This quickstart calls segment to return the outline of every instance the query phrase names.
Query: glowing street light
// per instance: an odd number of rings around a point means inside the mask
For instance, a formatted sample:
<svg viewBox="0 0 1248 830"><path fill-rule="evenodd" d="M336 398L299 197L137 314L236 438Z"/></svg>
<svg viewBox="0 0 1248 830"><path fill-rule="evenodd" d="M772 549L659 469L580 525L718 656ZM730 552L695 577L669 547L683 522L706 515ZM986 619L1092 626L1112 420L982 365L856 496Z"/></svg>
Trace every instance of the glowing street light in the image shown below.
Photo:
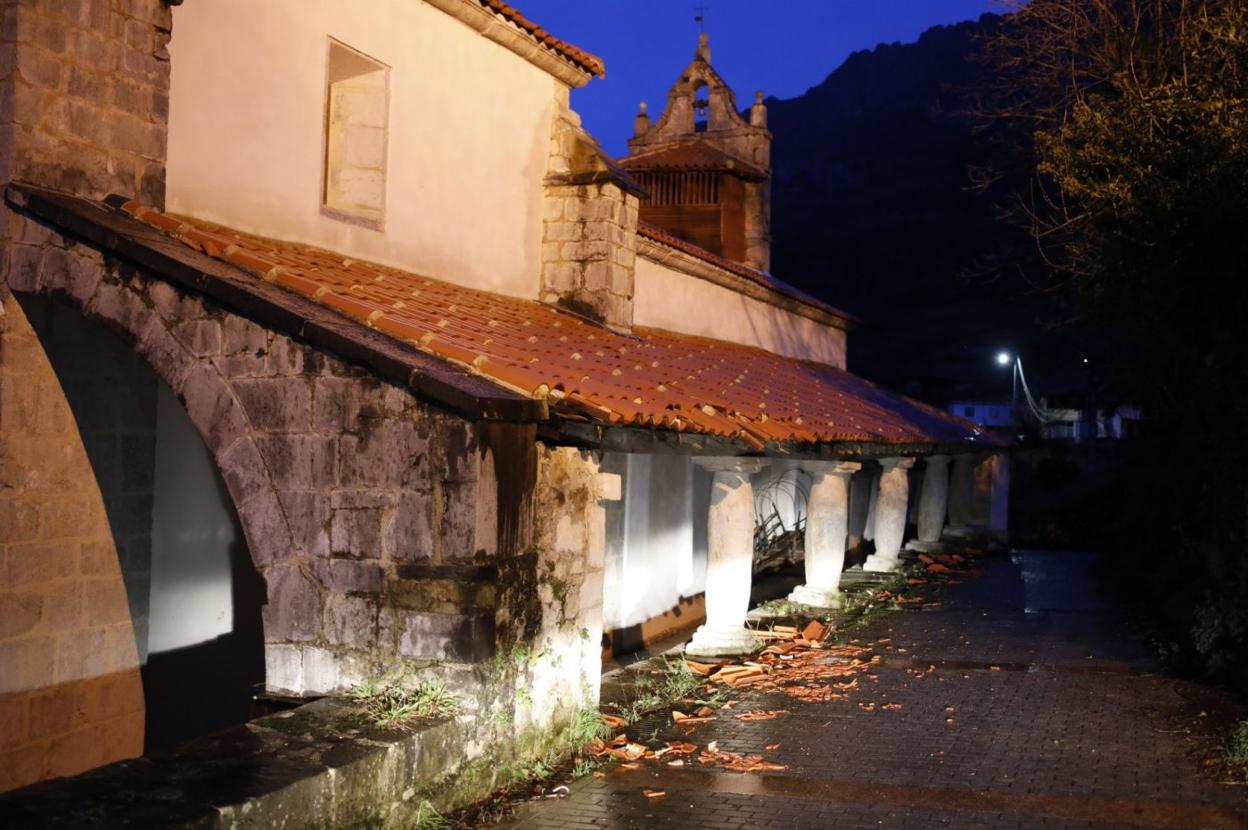
<svg viewBox="0 0 1248 830"><path fill-rule="evenodd" d="M1018 422L1018 395L1019 377L1021 369L1021 360L1015 358L1009 351L1002 350L996 354L996 363L1000 367L1012 366L1012 372L1011 421Z"/></svg>

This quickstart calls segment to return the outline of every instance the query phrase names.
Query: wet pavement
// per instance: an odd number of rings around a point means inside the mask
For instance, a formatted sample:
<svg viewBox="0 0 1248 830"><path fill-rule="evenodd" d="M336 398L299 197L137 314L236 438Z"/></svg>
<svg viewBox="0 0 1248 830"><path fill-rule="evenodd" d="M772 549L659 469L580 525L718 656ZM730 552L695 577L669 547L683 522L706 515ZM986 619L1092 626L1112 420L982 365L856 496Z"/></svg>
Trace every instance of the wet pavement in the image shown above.
<svg viewBox="0 0 1248 830"><path fill-rule="evenodd" d="M845 700L801 702L781 692L741 690L714 721L653 736L705 745L714 740L720 750L759 755L786 768L780 771L740 774L691 761L677 768L652 760L631 771L608 766L604 778L585 777L572 784L569 798L524 804L507 827L522 828L1019 828L1248 828L1248 788L1221 782L1212 760L1221 753L1206 710L1226 704L1222 693L1160 674L1133 618L1098 590L1099 559L1091 553L1018 552L976 561L976 570L942 589L939 606L880 615L851 635L881 657ZM742 721L733 712L784 709L789 713L773 721ZM647 788L665 795L647 798Z"/></svg>

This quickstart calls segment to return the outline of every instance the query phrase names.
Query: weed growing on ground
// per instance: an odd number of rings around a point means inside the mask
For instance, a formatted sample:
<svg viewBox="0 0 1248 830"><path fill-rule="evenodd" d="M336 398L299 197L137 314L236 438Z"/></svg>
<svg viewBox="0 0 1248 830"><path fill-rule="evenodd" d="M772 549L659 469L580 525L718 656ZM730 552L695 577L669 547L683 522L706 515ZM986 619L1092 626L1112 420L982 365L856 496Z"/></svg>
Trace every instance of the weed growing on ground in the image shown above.
<svg viewBox="0 0 1248 830"><path fill-rule="evenodd" d="M360 704L367 718L376 725L384 728L403 727L412 719L423 717L437 717L453 714L459 707L459 700L448 691L439 679L421 681L415 688L409 689L394 685L380 685L372 681L366 681L348 692L348 696Z"/></svg>
<svg viewBox="0 0 1248 830"><path fill-rule="evenodd" d="M445 830L451 827L450 822L438 812L429 801L425 800L418 806L412 830Z"/></svg>
<svg viewBox="0 0 1248 830"><path fill-rule="evenodd" d="M657 671L637 677L635 688L639 694L629 705L622 710L621 714L630 725L646 714L674 701L688 696L700 688L703 682L688 666L684 659L663 658L663 664Z"/></svg>
<svg viewBox="0 0 1248 830"><path fill-rule="evenodd" d="M577 760L573 766L570 774L572 779L578 779L593 772L599 768L601 764L595 757L585 757Z"/></svg>
<svg viewBox="0 0 1248 830"><path fill-rule="evenodd" d="M518 780L544 781L554 772L546 759L537 759L529 762L518 764L511 769L511 779Z"/></svg>
<svg viewBox="0 0 1248 830"><path fill-rule="evenodd" d="M592 708L584 708L579 712L569 728L569 738L574 748L579 749L595 739L605 739L610 736L611 730L600 712Z"/></svg>
<svg viewBox="0 0 1248 830"><path fill-rule="evenodd" d="M1225 743L1226 760L1232 765L1245 767L1244 773L1248 773L1248 720L1243 720L1231 732Z"/></svg>
<svg viewBox="0 0 1248 830"><path fill-rule="evenodd" d="M682 658L674 659L664 658L664 664L656 686L656 692L668 700L674 700L687 696L696 690L702 685L702 681L689 667L686 661Z"/></svg>
<svg viewBox="0 0 1248 830"><path fill-rule="evenodd" d="M730 700L728 694L722 689L715 689L712 693L704 697L695 699L695 704L700 707L705 706L717 709L721 707Z"/></svg>

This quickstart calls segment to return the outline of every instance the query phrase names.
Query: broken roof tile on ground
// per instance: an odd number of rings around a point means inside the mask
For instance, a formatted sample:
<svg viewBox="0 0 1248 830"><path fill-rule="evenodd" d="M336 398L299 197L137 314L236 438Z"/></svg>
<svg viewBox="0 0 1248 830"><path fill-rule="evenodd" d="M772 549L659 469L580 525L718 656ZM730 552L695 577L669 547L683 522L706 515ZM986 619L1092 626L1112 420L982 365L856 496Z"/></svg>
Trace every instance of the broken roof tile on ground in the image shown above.
<svg viewBox="0 0 1248 830"><path fill-rule="evenodd" d="M131 201L124 211L192 248L308 298L406 344L470 370L502 386L531 397L546 398L553 412L563 418L604 424L666 429L739 440L759 450L771 443L866 442L896 444L981 443L992 447L998 440L968 422L885 390L836 367L786 358L757 348L639 326L624 335L541 303L473 289L310 247L262 239L200 221L168 215Z"/></svg>

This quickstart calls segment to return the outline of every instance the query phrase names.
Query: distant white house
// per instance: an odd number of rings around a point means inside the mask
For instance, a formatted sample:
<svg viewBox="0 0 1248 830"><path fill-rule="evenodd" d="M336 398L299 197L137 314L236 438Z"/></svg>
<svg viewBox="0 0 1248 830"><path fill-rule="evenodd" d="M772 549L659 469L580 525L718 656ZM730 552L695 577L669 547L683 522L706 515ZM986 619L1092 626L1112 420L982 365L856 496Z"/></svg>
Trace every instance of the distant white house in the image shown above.
<svg viewBox="0 0 1248 830"><path fill-rule="evenodd" d="M1081 442L1089 437L1089 425L1084 422L1084 411L1079 407L1050 407L1048 398L1040 398L1039 411L1044 415L1040 425L1042 439ZM1010 427L1015 421L1010 401L954 400L947 406L947 412L982 426L997 427ZM1096 437L1103 439L1121 439L1133 436L1143 416L1139 407L1123 405L1112 409L1099 409L1097 413Z"/></svg>
<svg viewBox="0 0 1248 830"><path fill-rule="evenodd" d="M1012 407L1009 401L984 401L958 400L950 403L947 410L952 414L980 425L993 427L1008 426L1013 422Z"/></svg>

